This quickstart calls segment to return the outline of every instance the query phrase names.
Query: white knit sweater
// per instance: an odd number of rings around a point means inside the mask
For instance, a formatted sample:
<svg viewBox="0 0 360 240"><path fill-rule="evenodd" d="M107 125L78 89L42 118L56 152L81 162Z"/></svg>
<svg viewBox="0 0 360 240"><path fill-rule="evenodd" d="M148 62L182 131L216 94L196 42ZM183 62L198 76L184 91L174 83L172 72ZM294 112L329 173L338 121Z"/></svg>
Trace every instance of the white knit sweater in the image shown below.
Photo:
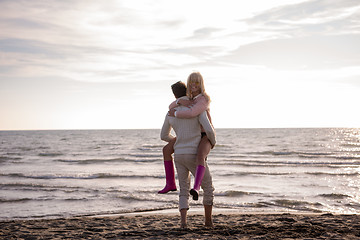
<svg viewBox="0 0 360 240"><path fill-rule="evenodd" d="M207 116L206 111L201 113L201 114L194 118L184 119L173 117L166 115L163 126L161 130L161 139L168 142L175 137L170 133L173 128L176 134L176 141L174 147L174 154L196 154L199 143L201 139L201 125L202 125L206 133L209 140L213 146L216 144L215 133L214 129L211 124ZM180 106L175 109L182 110L187 107Z"/></svg>

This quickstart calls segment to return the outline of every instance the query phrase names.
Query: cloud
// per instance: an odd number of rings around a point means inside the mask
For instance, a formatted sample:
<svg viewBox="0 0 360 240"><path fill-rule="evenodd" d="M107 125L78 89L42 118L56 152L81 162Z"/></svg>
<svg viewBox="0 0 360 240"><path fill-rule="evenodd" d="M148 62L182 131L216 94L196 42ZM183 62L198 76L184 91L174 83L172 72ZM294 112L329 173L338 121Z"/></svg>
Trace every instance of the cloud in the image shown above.
<svg viewBox="0 0 360 240"><path fill-rule="evenodd" d="M42 23L35 21L21 18L17 17L19 18L14 18L2 19L0 24L1 24L2 27L17 28L26 28L39 29L43 29L48 27L49 25L50 24Z"/></svg>
<svg viewBox="0 0 360 240"><path fill-rule="evenodd" d="M280 69L318 69L347 67L360 65L360 46L356 43L360 41L360 5L359 1L353 0L335 1L337 0L316 0L312 1L307 1L295 4L281 6L264 11L250 18L240 20L240 22L247 24L249 28L247 32L241 32L236 36L243 36L247 35L259 39L255 42L241 45L237 48L226 55L220 58L220 61L251 65L260 65Z"/></svg>
<svg viewBox="0 0 360 240"><path fill-rule="evenodd" d="M214 32L217 32L222 30L224 29L218 28L206 27L204 28L197 29L193 32L193 36L192 36L188 39L202 39L211 37Z"/></svg>
<svg viewBox="0 0 360 240"><path fill-rule="evenodd" d="M253 31L262 32L269 32L275 35L285 37L295 37L308 36L314 34L339 34L360 33L359 27L360 23L360 5L359 1L353 0L346 0L342 1L332 0L318 0L314 1L308 1L297 4L288 5L275 8L269 10L254 16L250 18L241 20L247 23Z"/></svg>
<svg viewBox="0 0 360 240"><path fill-rule="evenodd" d="M62 52L58 47L60 46L52 44L49 44L45 42L34 40L19 39L15 39L9 38L11 39L0 39L0 52L24 53L37 54L41 55L45 55L48 57L59 57L64 54L59 54Z"/></svg>
<svg viewBox="0 0 360 240"><path fill-rule="evenodd" d="M185 47L169 48L161 49L160 52L172 53L174 54L185 55L194 56L202 58L206 58L207 57L212 56L213 53L216 52L220 51L223 48L216 46L195 46L191 47Z"/></svg>
<svg viewBox="0 0 360 240"><path fill-rule="evenodd" d="M249 23L253 24L260 23L264 24L268 23L271 24L278 21L285 20L299 21L300 20L313 18L324 19L338 17L342 15L346 11L352 8L360 6L359 1L355 0L344 0L340 1L336 0L319 0L311 1L312 0L296 4L282 6L275 8L269 10L255 16L246 20Z"/></svg>
<svg viewBox="0 0 360 240"><path fill-rule="evenodd" d="M311 36L299 38L280 39L268 40L241 46L226 56L219 58L220 61L242 64L255 65L261 65L276 68L303 69L326 68L337 68L351 66L360 66L360 47L358 43L360 42L360 35L321 36L317 35L315 36Z"/></svg>

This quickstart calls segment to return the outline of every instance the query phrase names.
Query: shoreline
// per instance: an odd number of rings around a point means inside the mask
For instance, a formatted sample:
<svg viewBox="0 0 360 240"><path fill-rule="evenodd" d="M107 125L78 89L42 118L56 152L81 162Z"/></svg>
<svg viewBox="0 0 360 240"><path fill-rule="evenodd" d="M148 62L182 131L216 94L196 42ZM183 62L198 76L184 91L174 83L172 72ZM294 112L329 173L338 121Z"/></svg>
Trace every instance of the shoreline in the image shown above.
<svg viewBox="0 0 360 240"><path fill-rule="evenodd" d="M17 221L45 220L69 219L74 218L99 218L106 217L113 218L111 217L130 216L135 216L139 215L143 216L150 215L166 215L171 216L173 215L178 216L180 213L178 208L169 208L167 209L157 209L141 210L129 212L109 213L98 213L78 215L67 215L61 216L57 215L49 216L44 216L22 217L6 218L0 219L0 222ZM264 211L259 210L255 209L233 208L221 208L214 207L212 211L213 215L220 214L234 214L238 215L245 214L249 214L253 215L262 214L266 215L271 214L303 214L301 215L313 214L318 215L331 213L332 215L347 214L347 213L320 212L319 213L309 211L289 210L290 209L284 210L274 209L270 210L268 209ZM188 210L188 214L192 214L201 215L205 213L203 207L192 207ZM350 216L353 213L349 213Z"/></svg>
<svg viewBox="0 0 360 240"><path fill-rule="evenodd" d="M324 239L333 238L360 239L360 215L350 214L315 213L293 212L249 212L219 209L214 208L213 216L214 228L206 228L203 223L204 219L202 209L198 208L190 211L188 215L188 229L180 229L180 218L177 209L142 212L127 214L101 215L52 219L14 220L0 221L0 239L62 239L66 238L117 239L167 239L171 238L178 239L251 239L257 238L266 239L282 239L286 238L307 239Z"/></svg>
<svg viewBox="0 0 360 240"><path fill-rule="evenodd" d="M339 213L322 212L320 213L302 211L292 210L283 211L275 210L268 210L264 211L254 210L250 210L250 211L238 208L218 208L214 207L212 213L213 215L226 214L230 215L231 214L239 215L244 214L256 215L261 214L267 215L272 214L286 214L317 215L328 214L339 215L343 215ZM170 208L172 209L151 210L139 211L123 213L105 214L97 214L89 216L83 216L85 217L109 217L130 216L135 216L139 215L143 216L150 215L166 215L170 216L174 215L179 216L180 212L177 208ZM203 207L193 207L188 210L188 214L193 215L203 215L204 211ZM345 215L352 215L350 214L343 214Z"/></svg>

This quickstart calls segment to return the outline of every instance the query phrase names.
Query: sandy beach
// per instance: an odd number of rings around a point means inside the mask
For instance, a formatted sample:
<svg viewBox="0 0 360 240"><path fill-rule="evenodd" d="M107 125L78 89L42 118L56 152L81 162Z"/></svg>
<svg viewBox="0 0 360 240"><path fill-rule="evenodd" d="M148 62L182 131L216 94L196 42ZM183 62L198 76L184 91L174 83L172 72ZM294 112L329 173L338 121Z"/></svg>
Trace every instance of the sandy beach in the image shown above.
<svg viewBox="0 0 360 240"><path fill-rule="evenodd" d="M207 228L203 226L203 214L190 212L188 217L189 229L179 229L179 214L171 213L162 214L148 213L140 213L111 216L103 216L71 218L32 220L0 221L0 239L6 239L100 239L219 239L360 239L360 215L311 214L303 213L232 213L226 212L214 214L214 228Z"/></svg>

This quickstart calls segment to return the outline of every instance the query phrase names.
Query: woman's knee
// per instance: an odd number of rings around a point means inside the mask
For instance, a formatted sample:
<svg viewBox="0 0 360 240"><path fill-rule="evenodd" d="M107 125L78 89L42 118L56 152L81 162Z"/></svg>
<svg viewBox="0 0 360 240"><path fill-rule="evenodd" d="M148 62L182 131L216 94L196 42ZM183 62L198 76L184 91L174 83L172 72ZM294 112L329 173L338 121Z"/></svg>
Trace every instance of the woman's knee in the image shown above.
<svg viewBox="0 0 360 240"><path fill-rule="evenodd" d="M163 154L166 155L171 155L173 153L173 149L172 145L168 144L164 146L163 149Z"/></svg>
<svg viewBox="0 0 360 240"><path fill-rule="evenodd" d="M196 158L198 163L200 160L200 162L205 161L209 153L209 151L204 150L200 150L199 148Z"/></svg>

